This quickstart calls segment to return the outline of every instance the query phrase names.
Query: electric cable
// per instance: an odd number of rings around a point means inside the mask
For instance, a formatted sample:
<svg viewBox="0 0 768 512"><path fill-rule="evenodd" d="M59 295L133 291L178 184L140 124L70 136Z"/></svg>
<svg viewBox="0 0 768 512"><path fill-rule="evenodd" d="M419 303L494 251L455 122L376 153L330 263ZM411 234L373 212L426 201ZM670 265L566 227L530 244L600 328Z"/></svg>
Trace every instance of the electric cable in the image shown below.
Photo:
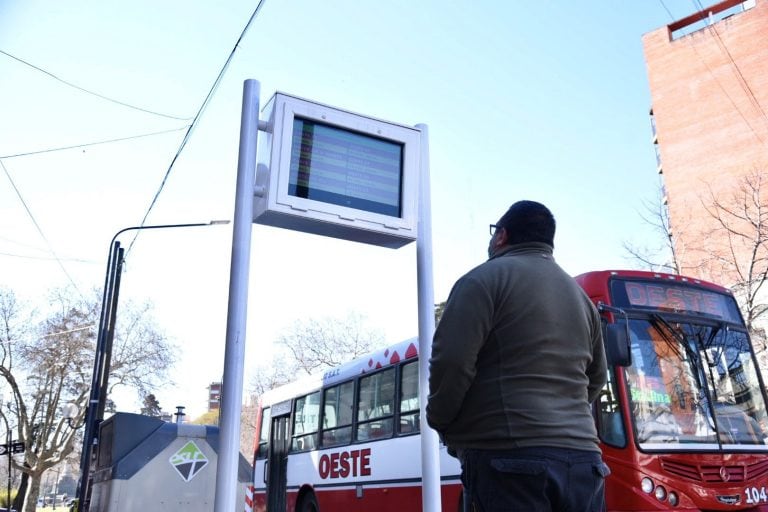
<svg viewBox="0 0 768 512"><path fill-rule="evenodd" d="M719 43L720 48L724 51L729 61L735 70L737 76L737 80L752 104L761 115L764 121L768 124L768 118L765 111L760 104L753 91L743 74L724 41L716 26L713 23L708 25L709 30L714 33ZM698 6L701 13L705 10L700 0L694 0L694 6Z"/></svg>
<svg viewBox="0 0 768 512"><path fill-rule="evenodd" d="M40 235L48 247L48 249L69 281L84 300L85 297L76 284L69 273L64 266L61 260L55 252L49 241L43 232L23 197L2 160L0 158L0 166L3 170L11 185L25 209L32 222Z"/></svg>
<svg viewBox="0 0 768 512"><path fill-rule="evenodd" d="M23 259L40 260L49 261L58 259L53 257L40 256L28 255L17 254L4 252L0 252L0 256L10 257ZM57 258L61 261L65 261L78 263L97 264L101 263L92 260L88 260L75 258Z"/></svg>
<svg viewBox="0 0 768 512"><path fill-rule="evenodd" d="M233 58L236 51L251 25L263 6L264 0L259 0L257 5L248 21L242 31L203 102L193 119L183 138L180 145L172 159L156 193L152 199L146 212L138 227L143 227L163 190L172 170L182 151L189 140L194 129L202 115L205 109L210 102ZM141 231L137 229L132 239L125 252L125 258L132 248Z"/></svg>
<svg viewBox="0 0 768 512"><path fill-rule="evenodd" d="M124 141L170 133L186 129L191 125L186 125L181 127L172 129L149 133L141 134L113 139L99 141L68 146L53 148L0 156L0 159L8 159L35 155L53 152L87 147Z"/></svg>
<svg viewBox="0 0 768 512"><path fill-rule="evenodd" d="M186 121L190 119L161 113L126 103L89 90L67 81L55 75L54 74L9 53L0 49L0 53L10 58L50 77L70 87L105 100L131 109L158 116L177 120Z"/></svg>
<svg viewBox="0 0 768 512"><path fill-rule="evenodd" d="M748 127L757 140L762 144L768 148L768 142L763 139L738 106L733 98L718 78L712 69L707 63L699 52L694 43L691 39L688 39L689 44L709 73L730 102L733 107ZM664 2L664 0L659 0L659 1L670 17L673 22L676 21L673 15Z"/></svg>

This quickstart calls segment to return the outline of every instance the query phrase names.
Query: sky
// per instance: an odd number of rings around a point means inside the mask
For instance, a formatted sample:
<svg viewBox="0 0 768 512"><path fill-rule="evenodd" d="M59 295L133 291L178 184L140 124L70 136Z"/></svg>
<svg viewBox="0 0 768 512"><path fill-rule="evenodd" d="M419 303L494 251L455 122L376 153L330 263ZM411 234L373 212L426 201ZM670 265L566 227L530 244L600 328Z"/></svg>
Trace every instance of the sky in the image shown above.
<svg viewBox="0 0 768 512"><path fill-rule="evenodd" d="M457 277L487 258L488 229L515 200L532 199L548 205L557 219L555 258L570 274L612 268L637 268L623 244L652 245L657 233L641 218L645 203L656 199L659 186L649 120L650 97L640 37L695 10L694 1L454 1L266 0L239 44L235 45L258 3L238 0L216 3L183 0L87 1L0 0L0 283L31 304L45 304L50 289L71 285L84 294L103 285L110 240L118 230L141 224L175 224L233 218L243 81L259 80L262 106L276 90L403 125L427 124L429 131L435 301L444 301ZM244 387L253 369L270 362L274 340L299 320L360 314L392 344L417 334L416 244L394 250L255 225L252 232ZM153 302L155 322L180 349L171 384L155 393L165 411L182 404L193 417L205 412L208 384L222 379L233 224L221 226L140 231L127 256L119 301ZM164 181L185 134L234 48L232 59ZM118 409L135 412L138 404L117 398ZM134 238L129 232L119 238L126 248Z"/></svg>

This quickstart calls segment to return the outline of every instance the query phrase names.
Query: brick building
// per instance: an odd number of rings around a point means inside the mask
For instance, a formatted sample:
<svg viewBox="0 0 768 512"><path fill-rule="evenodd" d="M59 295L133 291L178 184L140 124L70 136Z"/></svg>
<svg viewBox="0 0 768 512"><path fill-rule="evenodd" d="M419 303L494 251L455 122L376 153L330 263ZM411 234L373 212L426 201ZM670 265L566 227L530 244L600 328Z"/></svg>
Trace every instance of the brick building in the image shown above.
<svg viewBox="0 0 768 512"><path fill-rule="evenodd" d="M643 42L652 101L651 117L665 203L668 210L672 239L681 272L731 286L738 282L738 277L718 260L718 255L728 259L729 241L712 214L713 200L729 205L744 179L750 176L764 177L759 204L765 205L768 216L768 56L768 0L727 0L644 35ZM736 250L743 258L750 249L746 243L736 243Z"/></svg>

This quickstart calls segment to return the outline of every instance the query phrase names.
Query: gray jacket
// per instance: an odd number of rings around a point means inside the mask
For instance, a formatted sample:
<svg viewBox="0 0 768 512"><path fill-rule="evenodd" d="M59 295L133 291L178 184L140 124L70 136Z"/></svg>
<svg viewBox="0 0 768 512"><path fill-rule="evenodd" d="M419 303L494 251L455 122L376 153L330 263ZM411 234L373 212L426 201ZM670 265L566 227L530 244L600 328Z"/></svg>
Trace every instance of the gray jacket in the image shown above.
<svg viewBox="0 0 768 512"><path fill-rule="evenodd" d="M555 263L550 245L540 243L526 243L509 246L465 275L454 285L434 336L430 369L427 420L450 448L507 448L543 446L600 451L590 405L597 397L608 376L598 312L578 284Z"/></svg>

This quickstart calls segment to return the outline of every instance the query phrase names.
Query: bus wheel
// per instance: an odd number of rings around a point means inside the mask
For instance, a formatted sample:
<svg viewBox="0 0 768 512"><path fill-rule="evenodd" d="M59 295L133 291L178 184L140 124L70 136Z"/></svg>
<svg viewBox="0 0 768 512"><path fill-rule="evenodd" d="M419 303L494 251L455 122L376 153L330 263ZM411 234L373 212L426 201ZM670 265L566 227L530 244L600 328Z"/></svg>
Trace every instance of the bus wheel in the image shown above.
<svg viewBox="0 0 768 512"><path fill-rule="evenodd" d="M301 500L296 512L319 512L320 509L315 496L313 492L310 491L305 494Z"/></svg>

